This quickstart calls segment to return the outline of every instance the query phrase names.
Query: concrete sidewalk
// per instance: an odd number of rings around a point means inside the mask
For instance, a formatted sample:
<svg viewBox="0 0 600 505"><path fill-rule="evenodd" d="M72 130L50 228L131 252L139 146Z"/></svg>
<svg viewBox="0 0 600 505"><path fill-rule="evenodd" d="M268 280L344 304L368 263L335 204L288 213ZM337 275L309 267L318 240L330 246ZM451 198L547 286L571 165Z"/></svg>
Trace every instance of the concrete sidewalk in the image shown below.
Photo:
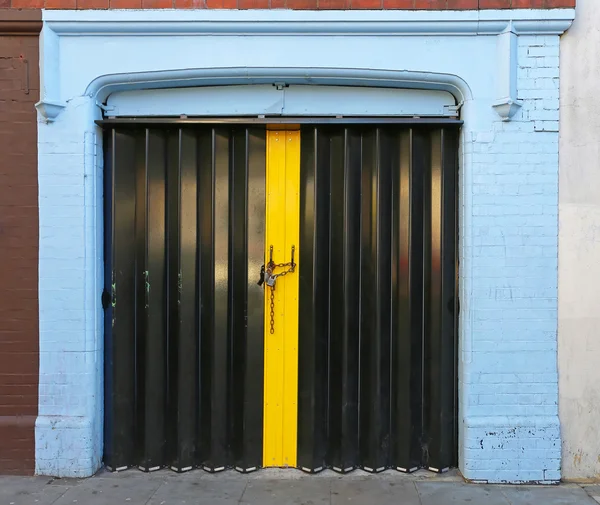
<svg viewBox="0 0 600 505"><path fill-rule="evenodd" d="M0 477L0 505L261 505L539 505L598 505L592 496L600 495L600 486L581 487L573 484L554 486L502 486L466 484L455 472L439 476L424 472L408 475L390 471L374 476L357 471L344 476L327 471L311 477L296 470L264 470L246 475L230 471L217 474L209 474L200 470L182 474L164 470L149 474L134 470L116 474L103 471L91 479L54 479L46 477Z"/></svg>

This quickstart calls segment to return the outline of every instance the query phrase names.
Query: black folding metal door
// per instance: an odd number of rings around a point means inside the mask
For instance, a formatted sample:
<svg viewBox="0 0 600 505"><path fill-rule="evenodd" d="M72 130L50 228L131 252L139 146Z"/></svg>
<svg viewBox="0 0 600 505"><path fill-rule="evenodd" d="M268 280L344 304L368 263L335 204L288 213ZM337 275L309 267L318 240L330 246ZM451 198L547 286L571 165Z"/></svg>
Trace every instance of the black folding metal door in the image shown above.
<svg viewBox="0 0 600 505"><path fill-rule="evenodd" d="M299 406L298 465L313 472L329 466L342 473L358 467L374 472L389 468L410 471L424 466L439 472L456 464L456 323L456 189L458 136L455 128L389 127L311 127L303 130L301 160L300 246Z"/></svg>
<svg viewBox="0 0 600 505"><path fill-rule="evenodd" d="M207 127L199 129L150 129L116 128L107 131L105 157L106 187L105 308L105 464L114 469L136 465L146 470L167 466L179 471L198 466L214 471L232 466L246 471L262 465L262 433L263 289L255 284L263 261L265 191L265 129Z"/></svg>
<svg viewBox="0 0 600 505"><path fill-rule="evenodd" d="M264 289L256 284L264 260L266 127L258 125L124 125L105 122L105 410L105 464L113 470L137 465L146 471L165 466L181 471L200 466L210 471L232 467L245 472L262 466L263 411ZM344 125L302 126L300 175L298 467L310 472L329 467L342 473L358 467L375 472L389 467L409 471L423 466L440 470L456 464L456 185L458 135L456 126Z"/></svg>

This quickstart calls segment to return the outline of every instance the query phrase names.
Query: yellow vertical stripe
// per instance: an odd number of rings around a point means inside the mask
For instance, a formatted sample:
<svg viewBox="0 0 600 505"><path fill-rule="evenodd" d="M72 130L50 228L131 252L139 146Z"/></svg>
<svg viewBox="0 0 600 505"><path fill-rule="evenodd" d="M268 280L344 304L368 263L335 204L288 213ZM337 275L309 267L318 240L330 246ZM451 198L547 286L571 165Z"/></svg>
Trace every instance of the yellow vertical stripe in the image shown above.
<svg viewBox="0 0 600 505"><path fill-rule="evenodd" d="M296 267L294 274L286 276L284 281L285 295L284 307L285 311L284 329L285 333L284 372L284 402L283 423L284 427L283 436L283 455L284 465L296 467L297 437L297 408L298 386L298 317L299 267ZM287 131L286 136L286 183L285 187L286 201L285 205L286 227L286 251L291 255L292 245L296 248L295 254L296 262L298 257L299 233L299 195L300 173L300 131Z"/></svg>
<svg viewBox="0 0 600 505"><path fill-rule="evenodd" d="M271 316L271 288L265 288L265 338L263 463L264 467L279 466L296 467L297 429L298 360L298 286L299 264L294 272L278 279L274 295L274 333L270 334ZM275 130L267 132L266 203L266 227L265 264L269 261L271 245L273 248L273 259L275 263L285 263L291 261L291 249L295 246L295 261L298 265L299 249L299 183L300 161L300 131Z"/></svg>

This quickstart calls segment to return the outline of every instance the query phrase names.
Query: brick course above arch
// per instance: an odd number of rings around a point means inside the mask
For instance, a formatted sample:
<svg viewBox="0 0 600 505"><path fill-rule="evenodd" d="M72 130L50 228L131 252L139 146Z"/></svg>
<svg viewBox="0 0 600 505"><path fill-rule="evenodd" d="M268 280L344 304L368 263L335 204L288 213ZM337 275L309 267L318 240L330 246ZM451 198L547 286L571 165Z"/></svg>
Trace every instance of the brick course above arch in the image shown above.
<svg viewBox="0 0 600 505"><path fill-rule="evenodd" d="M464 10L487 9L537 9L570 8L575 7L576 0L0 0L0 7L10 7L20 9L33 9L37 8L56 9L147 9L166 8L187 9L191 8L200 9L204 8L213 9L263 9L326 10L367 9L412 10Z"/></svg>

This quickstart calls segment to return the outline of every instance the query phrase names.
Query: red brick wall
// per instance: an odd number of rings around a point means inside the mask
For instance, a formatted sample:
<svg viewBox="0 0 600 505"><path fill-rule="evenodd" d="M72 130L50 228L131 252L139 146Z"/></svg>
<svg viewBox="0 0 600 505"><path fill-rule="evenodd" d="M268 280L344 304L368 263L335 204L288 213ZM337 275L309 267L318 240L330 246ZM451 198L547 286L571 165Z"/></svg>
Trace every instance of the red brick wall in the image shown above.
<svg viewBox="0 0 600 505"><path fill-rule="evenodd" d="M186 8L241 9L263 9L267 8L310 9L330 10L335 9L416 9L439 10L466 9L546 8L555 8L574 7L576 0L0 0L0 7L9 7L26 9L33 8L62 9L95 9Z"/></svg>
<svg viewBox="0 0 600 505"><path fill-rule="evenodd" d="M0 11L0 474L33 474L35 464L34 425L38 410L39 354L38 315L38 190L37 167L37 119L34 104L39 98L39 31L41 27L41 11Z"/></svg>

